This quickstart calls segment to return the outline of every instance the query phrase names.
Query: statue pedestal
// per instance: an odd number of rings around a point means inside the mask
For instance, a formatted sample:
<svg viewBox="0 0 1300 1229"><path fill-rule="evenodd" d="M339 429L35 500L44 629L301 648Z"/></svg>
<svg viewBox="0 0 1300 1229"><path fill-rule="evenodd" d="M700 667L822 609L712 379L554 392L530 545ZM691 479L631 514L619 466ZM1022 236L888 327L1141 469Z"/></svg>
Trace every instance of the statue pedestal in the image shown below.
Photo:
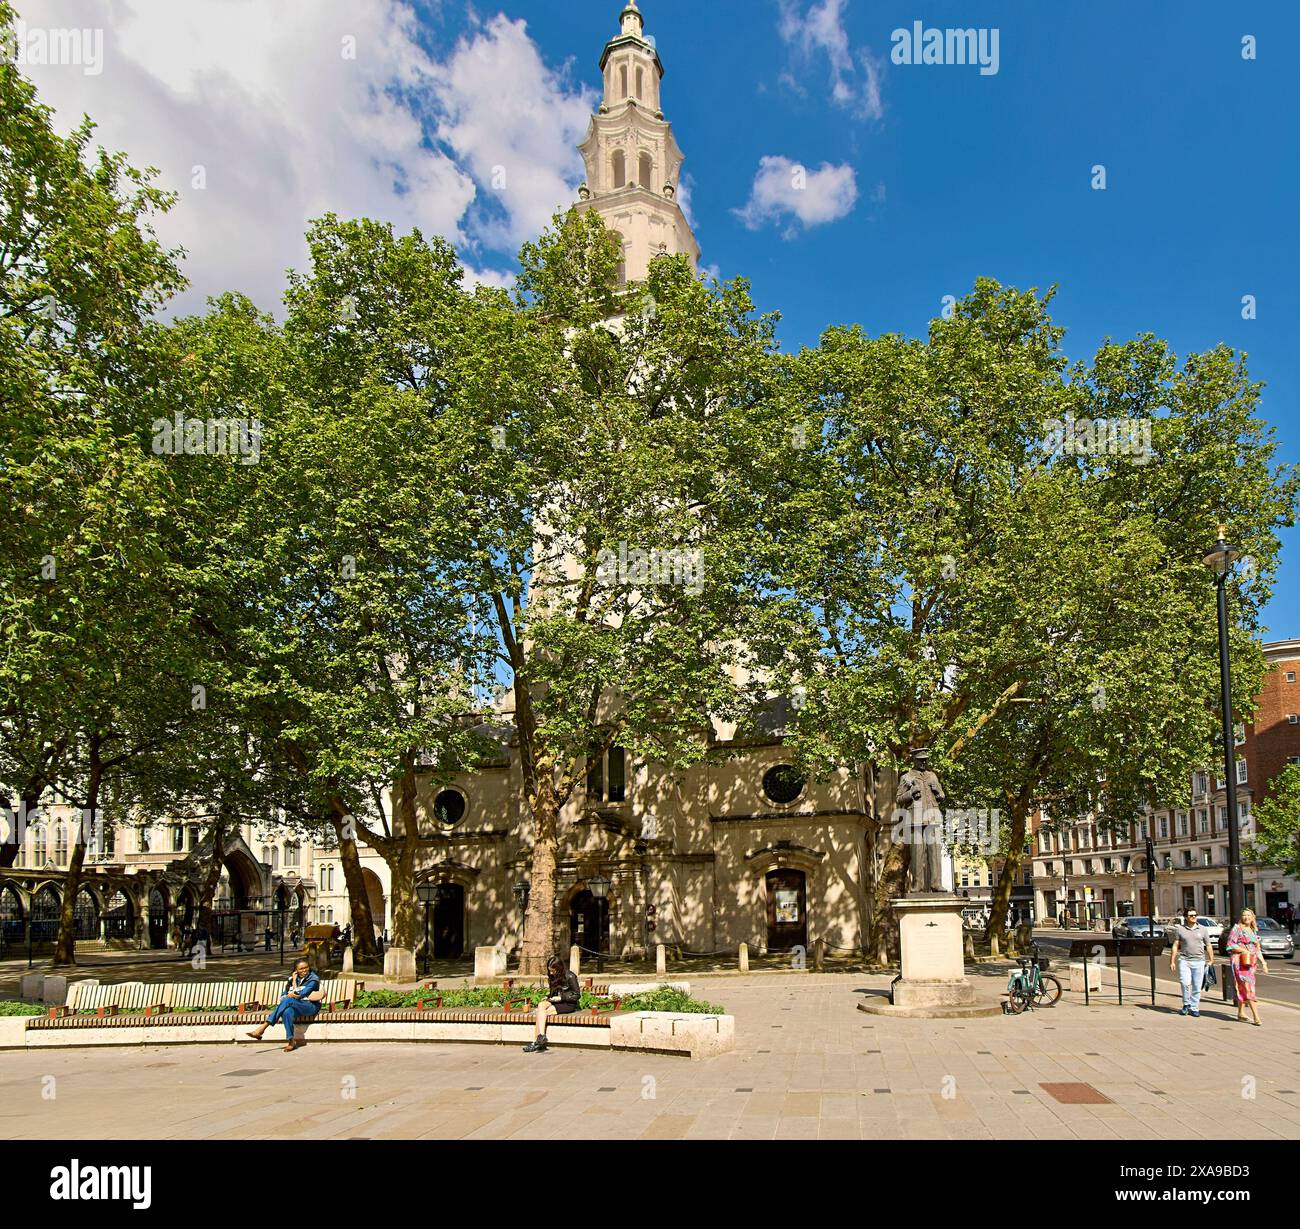
<svg viewBox="0 0 1300 1229"><path fill-rule="evenodd" d="M977 1002L974 984L965 977L962 913L966 900L946 893L925 893L895 899L891 904L900 926L901 974L893 983L888 1003L881 996L859 1002L861 1011L921 1017L991 1016L1001 1013L1000 1003Z"/></svg>

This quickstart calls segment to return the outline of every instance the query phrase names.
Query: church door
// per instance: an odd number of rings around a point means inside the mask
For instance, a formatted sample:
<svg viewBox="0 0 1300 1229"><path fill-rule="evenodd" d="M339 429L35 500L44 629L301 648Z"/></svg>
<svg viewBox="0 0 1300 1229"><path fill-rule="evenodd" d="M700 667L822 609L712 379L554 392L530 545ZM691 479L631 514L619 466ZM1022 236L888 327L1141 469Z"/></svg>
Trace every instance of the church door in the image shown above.
<svg viewBox="0 0 1300 1229"><path fill-rule="evenodd" d="M766 875L768 951L786 951L798 946L807 947L806 877L803 872L786 868L771 871Z"/></svg>
<svg viewBox="0 0 1300 1229"><path fill-rule="evenodd" d="M443 888L442 897L435 902L433 910L433 955L435 959L459 959L464 953L465 940L464 929L465 906L464 887L459 884L445 884Z"/></svg>

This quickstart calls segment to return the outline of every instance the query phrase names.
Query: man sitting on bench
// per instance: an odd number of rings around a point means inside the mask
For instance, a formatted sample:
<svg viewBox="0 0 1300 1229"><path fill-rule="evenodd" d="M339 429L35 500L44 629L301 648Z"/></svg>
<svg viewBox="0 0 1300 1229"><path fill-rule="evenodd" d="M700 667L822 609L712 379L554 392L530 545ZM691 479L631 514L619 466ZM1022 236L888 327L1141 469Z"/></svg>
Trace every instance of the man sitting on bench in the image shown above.
<svg viewBox="0 0 1300 1229"><path fill-rule="evenodd" d="M310 968L308 961L300 958L296 963L293 974L286 984L285 991L279 1003L261 1026L247 1034L251 1039L260 1040L268 1027L278 1022L284 1022L287 1040L284 1052L291 1052L305 1043L294 1036L294 1023L297 1018L309 1020L318 1013L323 992L318 974Z"/></svg>

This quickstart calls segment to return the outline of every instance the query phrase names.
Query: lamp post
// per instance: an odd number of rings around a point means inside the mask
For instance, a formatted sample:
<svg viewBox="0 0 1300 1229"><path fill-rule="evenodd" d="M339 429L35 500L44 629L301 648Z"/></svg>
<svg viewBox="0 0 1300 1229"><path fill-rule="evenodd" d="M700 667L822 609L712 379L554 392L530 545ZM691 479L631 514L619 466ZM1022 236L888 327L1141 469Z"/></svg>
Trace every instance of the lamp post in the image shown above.
<svg viewBox="0 0 1300 1229"><path fill-rule="evenodd" d="M427 882L423 882L416 886L416 895L424 906L424 977L429 975L430 929L430 908L438 896L438 890L440 886Z"/></svg>
<svg viewBox="0 0 1300 1229"><path fill-rule="evenodd" d="M597 930L595 940L595 944L597 959L597 973L603 972L603 941L604 929L601 903L606 901L611 881L598 874L588 880L588 888L598 903L597 910Z"/></svg>
<svg viewBox="0 0 1300 1229"><path fill-rule="evenodd" d="M520 942L521 953L526 935L526 927L528 904L531 892L531 882L525 878L516 882L513 886L512 891L520 910L521 919Z"/></svg>
<svg viewBox="0 0 1300 1229"><path fill-rule="evenodd" d="M1226 584L1232 565L1241 553L1225 541L1225 526L1219 525L1217 541L1203 560L1216 576L1221 699L1221 718L1227 811L1229 911L1233 922L1239 919L1244 905L1244 896L1236 790L1235 743L1233 732Z"/></svg>

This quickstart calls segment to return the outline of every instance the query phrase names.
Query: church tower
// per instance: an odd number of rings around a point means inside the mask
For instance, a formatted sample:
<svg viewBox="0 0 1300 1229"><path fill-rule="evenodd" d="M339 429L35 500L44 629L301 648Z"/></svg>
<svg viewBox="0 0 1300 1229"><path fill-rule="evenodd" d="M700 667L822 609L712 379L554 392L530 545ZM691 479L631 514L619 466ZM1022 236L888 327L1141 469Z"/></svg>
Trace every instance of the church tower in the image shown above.
<svg viewBox="0 0 1300 1229"><path fill-rule="evenodd" d="M579 149L585 161L587 179L580 189L579 208L597 210L609 228L619 233L623 246L622 280L632 281L646 278L651 260L659 254L685 254L694 268L701 252L677 199L680 170L684 159L661 109L660 92L664 69L653 41L645 35L643 17L636 0L629 0L620 15L620 32L606 44L599 64L603 77L603 100Z"/></svg>

